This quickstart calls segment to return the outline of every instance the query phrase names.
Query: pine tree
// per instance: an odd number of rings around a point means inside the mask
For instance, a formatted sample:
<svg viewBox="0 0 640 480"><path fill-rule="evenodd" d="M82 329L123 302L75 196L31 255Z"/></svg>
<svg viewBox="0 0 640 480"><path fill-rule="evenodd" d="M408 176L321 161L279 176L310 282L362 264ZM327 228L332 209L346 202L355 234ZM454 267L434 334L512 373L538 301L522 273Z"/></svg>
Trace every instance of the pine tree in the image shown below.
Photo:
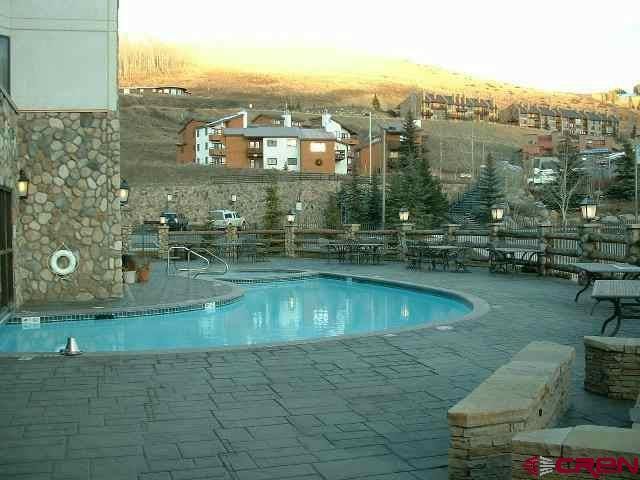
<svg viewBox="0 0 640 480"><path fill-rule="evenodd" d="M334 193L330 193L328 199L324 214L325 220L325 227L330 228L338 228L341 224L341 213L339 203L339 194Z"/></svg>
<svg viewBox="0 0 640 480"><path fill-rule="evenodd" d="M446 196L443 192L439 179L435 178L431 172L428 159L424 158L416 163L415 169L418 179L415 197L416 199L415 209L416 225L420 228L426 228L438 226L446 217L448 209L448 201Z"/></svg>
<svg viewBox="0 0 640 480"><path fill-rule="evenodd" d="M376 111L380 111L381 107L380 101L379 100L376 93L374 96L372 100L372 108Z"/></svg>
<svg viewBox="0 0 640 480"><path fill-rule="evenodd" d="M385 207L385 220L386 224L393 225L398 222L398 213L401 208L409 206L403 204L408 200L405 194L405 186L402 172L396 172L388 175L388 178Z"/></svg>
<svg viewBox="0 0 640 480"><path fill-rule="evenodd" d="M411 159L418 159L422 157L423 152L417 140L418 132L412 113L409 111L406 116L403 123L403 135L401 136L400 143L397 168L401 169L405 168L410 165Z"/></svg>
<svg viewBox="0 0 640 480"><path fill-rule="evenodd" d="M480 204L480 209L477 213L478 218L483 221L490 221L491 217L491 208L494 204L503 199L503 190L502 179L497 170L493 156L489 153L487 156L484 168L482 170L478 180L478 185Z"/></svg>
<svg viewBox="0 0 640 480"><path fill-rule="evenodd" d="M266 189L265 208L265 212L263 218L264 227L269 230L280 228L282 225L283 214L278 195L278 188L276 183L273 180Z"/></svg>
<svg viewBox="0 0 640 480"><path fill-rule="evenodd" d="M368 199L368 222L377 228L381 225L382 215L381 209L382 205L382 195L380 182L380 178L378 174L371 175L372 176Z"/></svg>
<svg viewBox="0 0 640 480"><path fill-rule="evenodd" d="M634 198L635 192L635 159L633 150L630 142L625 142L624 146L625 156L616 161L616 168L615 179L610 185L607 191L607 195L612 198L617 199L628 200Z"/></svg>

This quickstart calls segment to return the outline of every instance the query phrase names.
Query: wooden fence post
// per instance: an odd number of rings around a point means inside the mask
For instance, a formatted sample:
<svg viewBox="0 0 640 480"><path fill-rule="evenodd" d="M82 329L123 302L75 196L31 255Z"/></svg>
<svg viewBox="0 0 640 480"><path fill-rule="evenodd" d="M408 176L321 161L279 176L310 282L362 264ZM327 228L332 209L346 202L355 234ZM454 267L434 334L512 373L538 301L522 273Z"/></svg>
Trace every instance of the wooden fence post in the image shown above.
<svg viewBox="0 0 640 480"><path fill-rule="evenodd" d="M629 224L626 229L627 257L627 262L634 264L638 264L640 261L640 224Z"/></svg>
<svg viewBox="0 0 640 480"><path fill-rule="evenodd" d="M581 261L585 261L588 262L593 260L599 248L599 242L594 240L592 237L593 234L599 234L601 227L599 224L583 224L578 227L578 231L580 256Z"/></svg>
<svg viewBox="0 0 640 480"><path fill-rule="evenodd" d="M550 240L547 236L551 231L552 225L549 221L538 225L538 237L539 247L543 252L543 258L540 263L541 273L545 276L549 274L549 266L551 263L551 256L549 253L549 248L551 248Z"/></svg>

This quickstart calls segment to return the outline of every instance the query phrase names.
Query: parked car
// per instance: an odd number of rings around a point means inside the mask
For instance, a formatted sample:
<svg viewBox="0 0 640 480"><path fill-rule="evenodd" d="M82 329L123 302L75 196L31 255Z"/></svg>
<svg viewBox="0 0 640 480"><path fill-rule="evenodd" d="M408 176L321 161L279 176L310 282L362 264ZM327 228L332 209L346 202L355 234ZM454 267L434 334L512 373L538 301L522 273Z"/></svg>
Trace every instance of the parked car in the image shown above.
<svg viewBox="0 0 640 480"><path fill-rule="evenodd" d="M184 214L172 212L164 212L161 214L161 218L165 218L170 231L184 231L189 229L189 223L187 218Z"/></svg>
<svg viewBox="0 0 640 480"><path fill-rule="evenodd" d="M240 229L246 229L247 223L244 217L240 216L237 212L229 210L213 210L209 212L209 222L212 227L216 229L225 229L229 226L234 226Z"/></svg>

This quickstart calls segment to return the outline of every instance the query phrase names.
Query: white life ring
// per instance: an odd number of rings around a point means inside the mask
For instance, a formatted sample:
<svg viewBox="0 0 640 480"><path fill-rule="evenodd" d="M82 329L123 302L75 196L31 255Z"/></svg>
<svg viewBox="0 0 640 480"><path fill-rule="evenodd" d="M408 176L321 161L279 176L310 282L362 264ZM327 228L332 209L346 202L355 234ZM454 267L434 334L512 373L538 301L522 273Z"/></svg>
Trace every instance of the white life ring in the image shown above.
<svg viewBox="0 0 640 480"><path fill-rule="evenodd" d="M66 276L76 271L77 265L77 259L75 255L69 250L62 249L53 253L50 259L50 267L52 271L56 274L60 276ZM67 259L68 265L64 268L59 265L59 261L63 258Z"/></svg>

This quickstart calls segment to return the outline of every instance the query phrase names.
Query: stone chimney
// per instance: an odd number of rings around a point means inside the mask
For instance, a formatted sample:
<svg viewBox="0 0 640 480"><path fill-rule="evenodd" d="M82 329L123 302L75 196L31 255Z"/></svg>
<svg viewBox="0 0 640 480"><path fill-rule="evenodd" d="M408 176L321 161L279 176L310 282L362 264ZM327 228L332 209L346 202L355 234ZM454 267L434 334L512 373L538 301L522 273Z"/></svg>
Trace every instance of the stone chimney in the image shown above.
<svg viewBox="0 0 640 480"><path fill-rule="evenodd" d="M288 128L292 127L292 118L291 114L287 109L282 116L283 118L284 127L288 127Z"/></svg>
<svg viewBox="0 0 640 480"><path fill-rule="evenodd" d="M327 130L330 124L331 120L331 114L325 109L322 114L321 121L321 125L323 129Z"/></svg>

